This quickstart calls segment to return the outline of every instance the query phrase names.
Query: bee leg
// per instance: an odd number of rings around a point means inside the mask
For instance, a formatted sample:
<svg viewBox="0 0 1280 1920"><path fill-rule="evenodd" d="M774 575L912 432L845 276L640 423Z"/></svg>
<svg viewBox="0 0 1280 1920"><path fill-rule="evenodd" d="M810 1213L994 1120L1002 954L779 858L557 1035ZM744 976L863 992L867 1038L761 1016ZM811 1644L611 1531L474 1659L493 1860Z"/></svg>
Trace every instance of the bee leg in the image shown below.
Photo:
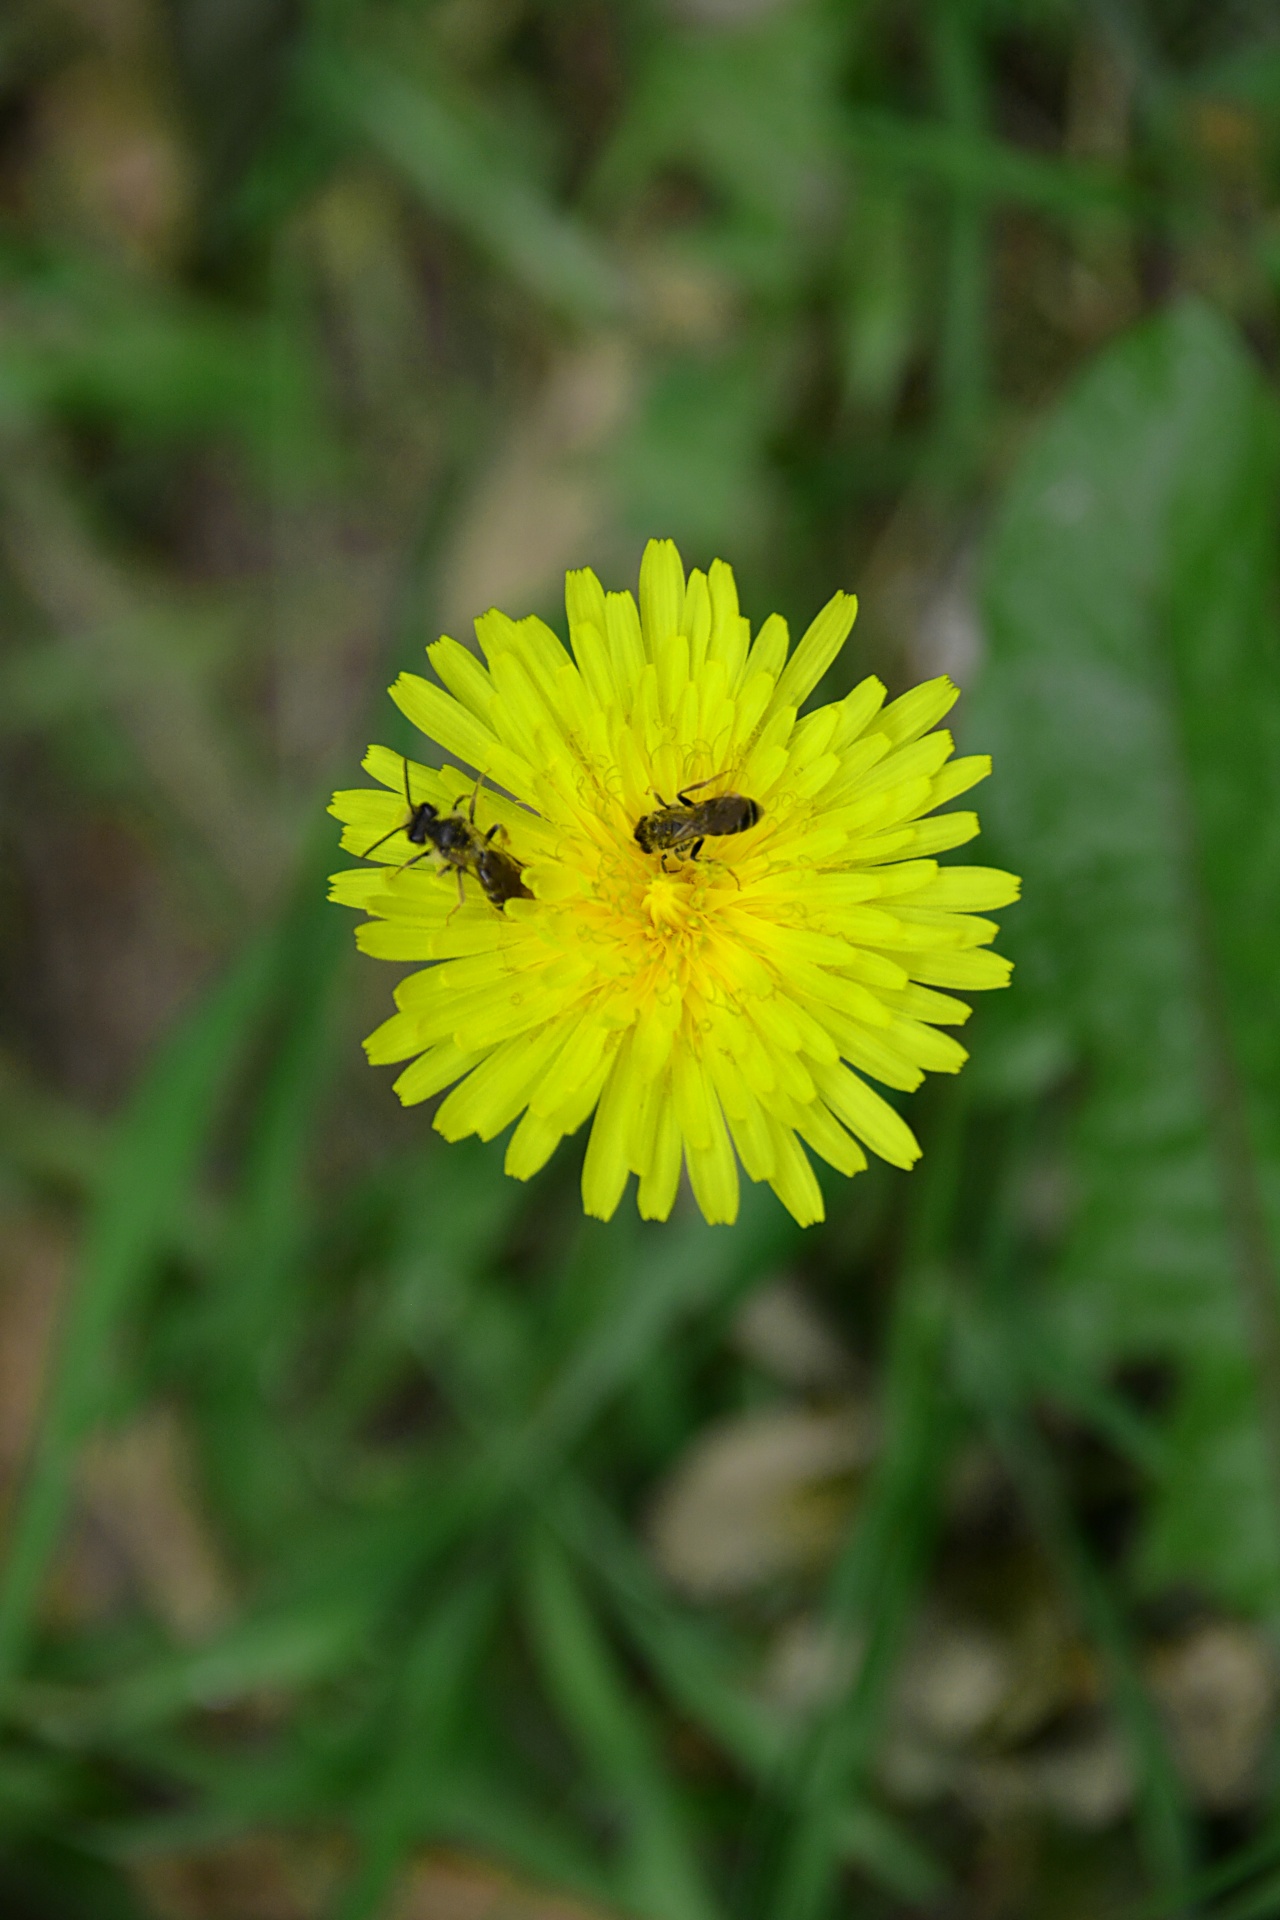
<svg viewBox="0 0 1280 1920"><path fill-rule="evenodd" d="M678 793L678 799L687 806L693 804L688 796L712 784L722 776L718 774L696 783L694 783Z"/></svg>
<svg viewBox="0 0 1280 1920"><path fill-rule="evenodd" d="M463 870L459 867L454 869L456 874L458 889L458 900L446 916L444 926L448 926L453 917L465 904L465 892L463 882Z"/></svg>
<svg viewBox="0 0 1280 1920"><path fill-rule="evenodd" d="M705 842L705 837L699 837L694 843L689 856L691 860L696 860Z"/></svg>
<svg viewBox="0 0 1280 1920"><path fill-rule="evenodd" d="M433 849L428 847L411 858L395 870L397 874L404 872L432 854Z"/></svg>

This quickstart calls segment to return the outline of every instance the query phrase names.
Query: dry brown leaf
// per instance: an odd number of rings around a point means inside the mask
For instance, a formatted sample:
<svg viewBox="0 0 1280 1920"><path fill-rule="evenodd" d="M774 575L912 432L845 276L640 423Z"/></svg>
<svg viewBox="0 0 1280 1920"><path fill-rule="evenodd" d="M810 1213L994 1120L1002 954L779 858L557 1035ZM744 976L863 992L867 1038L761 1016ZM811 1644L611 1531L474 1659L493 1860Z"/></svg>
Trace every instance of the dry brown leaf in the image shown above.
<svg viewBox="0 0 1280 1920"><path fill-rule="evenodd" d="M1065 263L1065 284L1058 284L1058 274L1049 277L1040 303L1057 326L1065 323L1084 340L1098 339L1131 322L1142 306L1132 235L1124 222L1102 212L1080 218L1071 252ZM1135 73L1117 38L1099 23L1078 35L1067 83L1065 149L1072 158L1087 163L1124 167L1132 140Z"/></svg>
<svg viewBox="0 0 1280 1920"><path fill-rule="evenodd" d="M611 336L596 339L560 358L529 409L515 424L506 443L472 499L446 569L441 602L446 630L466 641L475 615L495 605L519 617L533 602L559 588L566 569L583 565L608 528L608 505L592 462L622 425L631 403L635 379L633 355L625 340Z"/></svg>
<svg viewBox="0 0 1280 1920"><path fill-rule="evenodd" d="M151 1855L134 1862L130 1875L155 1920L318 1920L328 1910L348 1864L340 1847L325 1836L311 1841L262 1832L216 1845ZM407 1870L388 1909L385 1920L611 1920L603 1909L523 1881L497 1865L443 1848L424 1853Z"/></svg>
<svg viewBox="0 0 1280 1920"><path fill-rule="evenodd" d="M1012 1651L1007 1642L983 1625L953 1617L930 1616L920 1626L901 1671L896 1708L923 1741L946 1747L958 1747L972 1742L994 1723L1017 1680Z"/></svg>
<svg viewBox="0 0 1280 1920"><path fill-rule="evenodd" d="M634 245L627 255L628 276L635 291L639 313L647 338L664 344L707 349L722 348L740 320L735 286L727 275L697 255L672 244L666 235Z"/></svg>
<svg viewBox="0 0 1280 1920"><path fill-rule="evenodd" d="M517 1880L501 1869L464 1856L441 1852L422 1857L411 1871L391 1912L390 1920L608 1920L604 1910Z"/></svg>
<svg viewBox="0 0 1280 1920"><path fill-rule="evenodd" d="M314 1844L268 1833L247 1835L218 1845L148 1855L131 1863L131 1878L155 1920L318 1920L339 1880L339 1861L336 1847L323 1840Z"/></svg>
<svg viewBox="0 0 1280 1920"><path fill-rule="evenodd" d="M744 1356L785 1385L803 1390L826 1392L848 1389L854 1368L847 1349L795 1281L782 1279L754 1290L734 1320L733 1343Z"/></svg>
<svg viewBox="0 0 1280 1920"><path fill-rule="evenodd" d="M789 1714L805 1714L840 1697L852 1685L862 1658L863 1642L837 1630L817 1616L805 1614L786 1622L773 1639L760 1678L760 1689L770 1704Z"/></svg>
<svg viewBox="0 0 1280 1920"><path fill-rule="evenodd" d="M1112 1825L1127 1813L1133 1798L1132 1769L1124 1743L1111 1725L1101 1721L1050 1747L1027 1755L984 1759L969 1764L961 1771L956 1784L959 1797L985 1818L1005 1819L1022 1812L1044 1812L1071 1826L1092 1832Z"/></svg>
<svg viewBox="0 0 1280 1920"><path fill-rule="evenodd" d="M50 1351L70 1263L71 1241L64 1227L50 1216L27 1208L8 1213L0 1224L0 1487L6 1497L28 1451L42 1401Z"/></svg>
<svg viewBox="0 0 1280 1920"><path fill-rule="evenodd" d="M168 260L174 255L188 221L191 193L190 166L158 89L148 84L141 66L91 58L63 70L44 90L37 138L43 183L59 215L99 247L105 240L125 258L145 264Z"/></svg>
<svg viewBox="0 0 1280 1920"><path fill-rule="evenodd" d="M742 1595L765 1582L819 1563L845 1527L852 1497L848 1477L869 1462L876 1444L875 1424L868 1408L849 1403L825 1412L782 1406L729 1419L705 1431L688 1450L653 1500L649 1536L658 1565L673 1584L700 1600Z"/></svg>
<svg viewBox="0 0 1280 1920"><path fill-rule="evenodd" d="M1277 1700L1277 1659L1260 1629L1240 1622L1204 1622L1177 1640L1160 1648L1149 1663L1151 1684L1167 1728L1175 1759L1189 1789L1200 1803L1218 1812L1246 1806L1260 1788L1259 1774L1275 1720Z"/></svg>
<svg viewBox="0 0 1280 1920"><path fill-rule="evenodd" d="M1013 1579L1012 1608L995 1621L950 1611L936 1601L922 1614L898 1677L881 1764L881 1779L890 1795L917 1805L949 1798L970 1806L983 1817L1002 1820L1021 1812L1043 1812L1084 1829L1107 1825L1126 1809L1131 1791L1129 1764L1109 1722L1097 1710L1097 1673L1077 1634L1027 1567ZM1051 1728L1064 1721L1067 1730L1054 1736ZM1034 1749L1022 1745L1036 1735Z"/></svg>
<svg viewBox="0 0 1280 1920"><path fill-rule="evenodd" d="M202 1512L190 1453L176 1412L164 1407L152 1409L128 1427L96 1438L82 1462L81 1491L93 1520L114 1543L155 1614L179 1641L199 1641L227 1621L233 1609L233 1585Z"/></svg>

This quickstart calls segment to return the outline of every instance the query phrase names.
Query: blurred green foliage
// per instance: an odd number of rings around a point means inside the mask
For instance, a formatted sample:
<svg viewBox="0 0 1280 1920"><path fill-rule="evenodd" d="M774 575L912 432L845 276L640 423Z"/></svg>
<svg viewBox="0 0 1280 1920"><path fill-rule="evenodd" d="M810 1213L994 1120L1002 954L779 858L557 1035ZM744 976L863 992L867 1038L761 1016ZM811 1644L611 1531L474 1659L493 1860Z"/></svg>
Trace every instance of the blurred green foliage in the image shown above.
<svg viewBox="0 0 1280 1920"><path fill-rule="evenodd" d="M10 0L0 28L0 695L6 941L0 1059L0 1911L21 1920L356 1920L628 1913L650 1920L1277 1914L1276 1633L1280 1628L1280 1046L1273 956L1280 922L1280 677L1276 616L1280 38L1265 0L899 0ZM923 1164L830 1185L828 1226L803 1236L758 1192L735 1230L582 1221L571 1152L525 1190L501 1176L499 1149L439 1146L358 1055L387 993L320 895L333 851L320 810L371 734L400 744L380 690L431 639L494 603L553 617L564 567L591 562L621 585L650 533L735 562L748 611L804 619L841 584L864 603L845 675L959 677L966 744L996 754L982 853L1026 876L1003 942L1020 972L978 1022L965 1076L919 1099Z"/></svg>

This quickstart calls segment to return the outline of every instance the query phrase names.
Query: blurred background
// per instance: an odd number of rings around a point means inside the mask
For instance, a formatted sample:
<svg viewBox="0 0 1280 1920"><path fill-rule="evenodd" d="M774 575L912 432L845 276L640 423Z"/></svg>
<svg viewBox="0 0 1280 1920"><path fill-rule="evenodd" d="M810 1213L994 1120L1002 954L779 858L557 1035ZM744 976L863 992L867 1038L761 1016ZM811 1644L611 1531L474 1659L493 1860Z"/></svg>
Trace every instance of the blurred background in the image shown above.
<svg viewBox="0 0 1280 1920"><path fill-rule="evenodd" d="M7 1920L1091 1920L1280 1915L1280 1281L1280 667L1274 606L1280 265L1280 22L1270 0L8 0L0 20L0 976L0 1910ZM971 1023L972 1065L911 1102L923 1164L828 1183L829 1223L803 1235L758 1191L735 1229L582 1221L575 1142L526 1190L502 1176L500 1146L443 1147L360 1055L396 975L353 954L351 918L322 901L337 834L322 808L371 739L409 745L382 689L490 603L556 620L564 568L589 563L621 587L651 534L733 562L753 621L779 607L797 632L838 585L861 593L862 617L828 694L875 670L894 692L941 670L960 681L963 745L996 754L977 854L1026 876L1002 941L1019 972Z"/></svg>

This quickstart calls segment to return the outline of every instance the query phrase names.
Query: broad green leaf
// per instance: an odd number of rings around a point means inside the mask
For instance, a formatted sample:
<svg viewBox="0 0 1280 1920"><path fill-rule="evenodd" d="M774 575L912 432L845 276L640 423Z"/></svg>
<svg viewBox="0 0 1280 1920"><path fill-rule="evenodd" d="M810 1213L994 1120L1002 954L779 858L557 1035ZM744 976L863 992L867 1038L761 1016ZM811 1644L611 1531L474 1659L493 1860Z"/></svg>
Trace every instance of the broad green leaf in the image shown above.
<svg viewBox="0 0 1280 1920"><path fill-rule="evenodd" d="M986 555L985 600L991 659L971 725L998 768L983 815L1004 857L1025 875L1026 907L1009 922L1020 1017L1059 1026L1080 1061L1080 1092L1070 1152L1074 1203L1051 1304L1057 1339L1097 1373L1140 1358L1171 1362L1180 1383L1168 1461L1146 1537L1143 1566L1149 1580L1192 1579L1238 1604L1275 1602L1280 1566L1275 1509L1280 1488L1280 1346L1275 1251L1280 1212L1280 1023L1276 1018L1274 942L1280 923L1280 673L1274 617L1277 438L1273 406L1243 344L1208 309L1186 303L1126 338L1090 371L1028 452L1014 478Z"/></svg>

